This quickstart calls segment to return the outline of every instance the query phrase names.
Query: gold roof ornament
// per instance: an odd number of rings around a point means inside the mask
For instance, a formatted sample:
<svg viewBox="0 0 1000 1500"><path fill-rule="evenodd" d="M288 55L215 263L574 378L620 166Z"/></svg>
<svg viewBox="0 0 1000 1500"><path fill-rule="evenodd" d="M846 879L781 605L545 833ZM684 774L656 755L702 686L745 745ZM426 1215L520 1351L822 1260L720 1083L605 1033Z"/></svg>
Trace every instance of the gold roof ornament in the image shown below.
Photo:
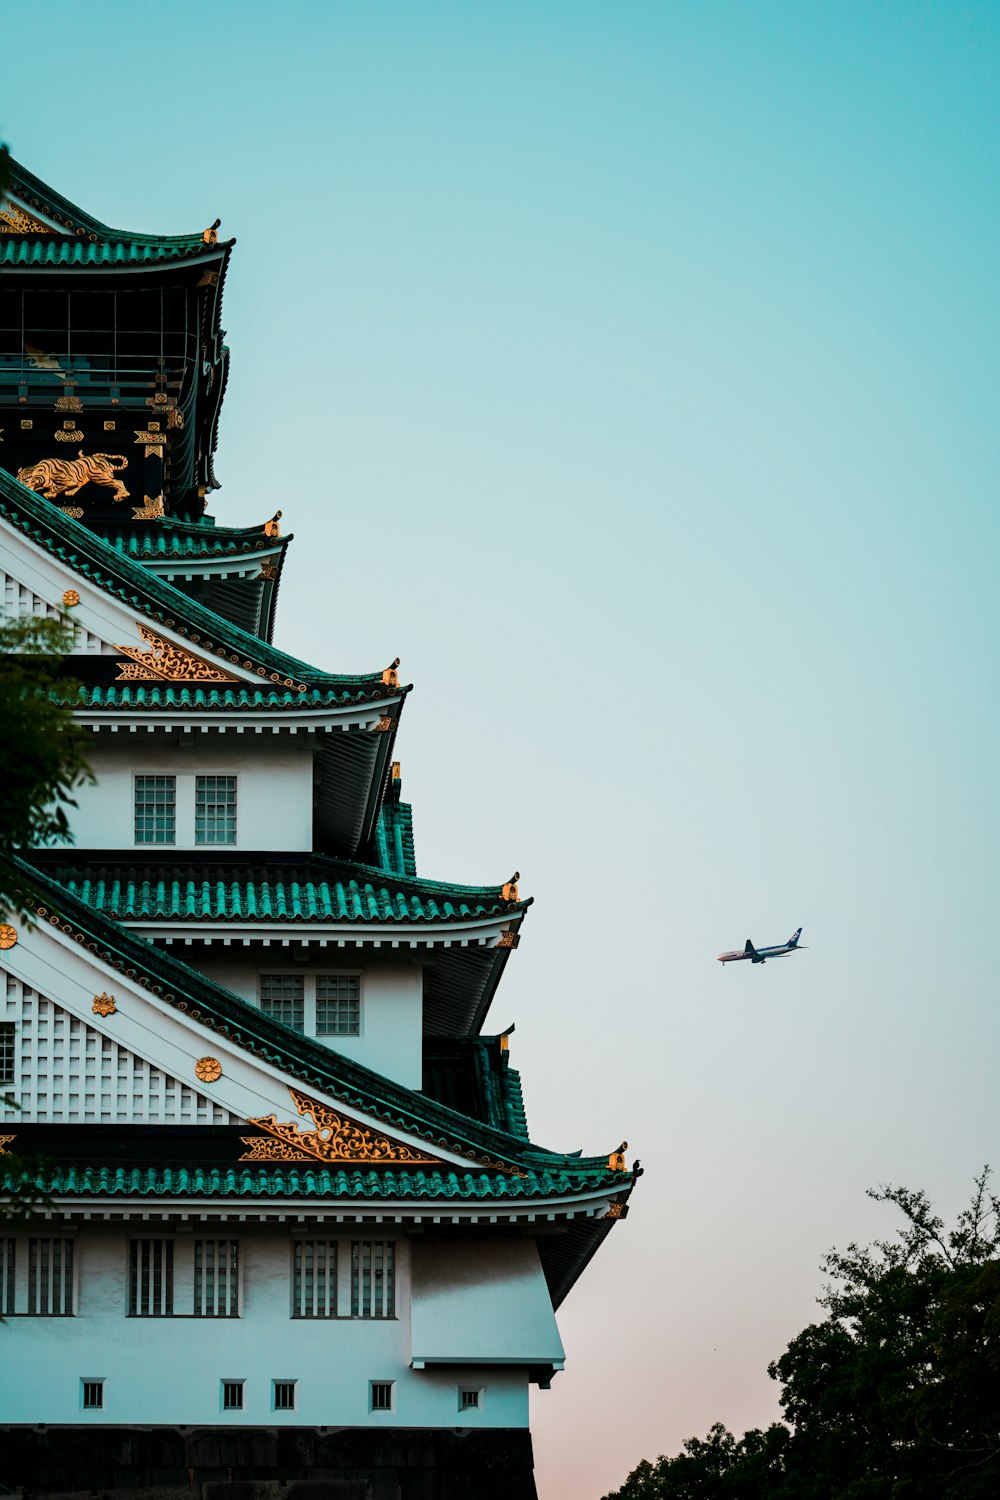
<svg viewBox="0 0 1000 1500"><path fill-rule="evenodd" d="M17 479L33 491L40 492L48 499L56 499L61 493L71 498L88 483L113 488L113 501L123 501L129 499L129 492L116 474L128 467L128 459L120 454L103 454L84 455L81 447L77 459L46 458L33 465L19 469ZM83 441L83 433L72 429L54 435L63 440Z"/></svg>
<svg viewBox="0 0 1000 1500"><path fill-rule="evenodd" d="M205 244L215 244L218 240L218 230L221 224L221 218L217 218L214 223L204 230L202 234L202 239Z"/></svg>
<svg viewBox="0 0 1000 1500"><path fill-rule="evenodd" d="M10 924L5 923L0 925L0 950L8 950L16 945L18 939L18 935L16 929Z"/></svg>
<svg viewBox="0 0 1000 1500"><path fill-rule="evenodd" d="M154 500L144 494L144 506L133 508L133 517L138 520L146 520L163 519L165 514L164 505L164 498L162 492Z"/></svg>
<svg viewBox="0 0 1000 1500"><path fill-rule="evenodd" d="M501 895L503 900L510 903L515 903L519 900L518 891L518 882L520 878L520 871L515 871L512 877L502 886Z"/></svg>
<svg viewBox="0 0 1000 1500"><path fill-rule="evenodd" d="M217 1081L222 1075L222 1066L218 1059L210 1056L205 1056L196 1062L194 1071L198 1079L203 1082L210 1083Z"/></svg>
<svg viewBox="0 0 1000 1500"><path fill-rule="evenodd" d="M393 661L381 674L381 680L383 685L393 688L398 687L398 676L397 669L400 664L400 658L397 656Z"/></svg>
<svg viewBox="0 0 1000 1500"><path fill-rule="evenodd" d="M279 508L270 520L264 523L263 530L263 534L268 537L280 537L280 527L279 523L282 517L282 512Z"/></svg>
<svg viewBox="0 0 1000 1500"><path fill-rule="evenodd" d="M624 1154L628 1145L627 1141L623 1141L618 1148L609 1155L608 1164L609 1170L619 1172L624 1172L626 1167Z"/></svg>
<svg viewBox="0 0 1000 1500"><path fill-rule="evenodd" d="M73 589L66 589L62 596L62 603L65 608L77 607L80 603L80 596L77 590ZM73 508L66 508L67 510Z"/></svg>
<svg viewBox="0 0 1000 1500"><path fill-rule="evenodd" d="M237 676L204 660L183 648L165 639L145 625L138 623L137 627L140 635L147 644L147 650L119 643L116 648L131 659L127 662L118 662L120 670L116 681L169 681L236 682L240 680Z"/></svg>
<svg viewBox="0 0 1000 1500"><path fill-rule="evenodd" d="M15 1134L2 1134L0 1137L0 1156L9 1156L13 1154L7 1149L8 1145L16 1139Z"/></svg>
<svg viewBox="0 0 1000 1500"><path fill-rule="evenodd" d="M117 1013L117 1008L114 995L110 995L103 991L100 995L95 995L93 999L93 1012L101 1016L107 1016Z"/></svg>
<svg viewBox="0 0 1000 1500"><path fill-rule="evenodd" d="M280 1122L275 1115L250 1119L249 1123L266 1132L266 1136L244 1137L243 1142L249 1149L240 1159L246 1161L312 1161L351 1163L368 1166L381 1164L404 1165L442 1165L440 1158L428 1156L376 1130L362 1126L331 1107L313 1099L291 1087L290 1095L299 1114L311 1118L315 1129L302 1131L293 1123Z"/></svg>

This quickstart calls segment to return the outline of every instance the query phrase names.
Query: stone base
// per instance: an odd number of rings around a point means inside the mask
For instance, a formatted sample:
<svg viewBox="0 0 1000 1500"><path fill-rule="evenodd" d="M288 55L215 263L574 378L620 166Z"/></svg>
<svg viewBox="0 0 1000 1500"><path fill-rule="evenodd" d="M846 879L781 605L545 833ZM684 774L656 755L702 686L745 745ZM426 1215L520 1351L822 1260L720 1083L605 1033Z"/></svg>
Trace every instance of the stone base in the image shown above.
<svg viewBox="0 0 1000 1500"><path fill-rule="evenodd" d="M114 1494L117 1500L537 1500L530 1433L522 1429L445 1430L385 1429L103 1427L0 1427L0 1483L17 1490L28 1500L59 1500L63 1497Z"/></svg>

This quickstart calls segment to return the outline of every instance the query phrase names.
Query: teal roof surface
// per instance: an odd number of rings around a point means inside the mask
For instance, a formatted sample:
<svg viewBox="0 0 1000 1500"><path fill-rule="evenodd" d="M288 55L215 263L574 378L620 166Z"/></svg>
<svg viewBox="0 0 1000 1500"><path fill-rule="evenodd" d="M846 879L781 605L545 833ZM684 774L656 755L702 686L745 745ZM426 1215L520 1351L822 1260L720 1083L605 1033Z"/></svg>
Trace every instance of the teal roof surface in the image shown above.
<svg viewBox="0 0 1000 1500"><path fill-rule="evenodd" d="M261 526L248 528L219 527L178 521L166 517L154 526L138 526L116 529L102 529L101 535L117 552L142 562L181 559L198 559L242 555L283 548L293 539L292 535L266 536Z"/></svg>
<svg viewBox="0 0 1000 1500"><path fill-rule="evenodd" d="M384 869L400 875L412 876L416 875L412 805L399 800L399 781L395 780L390 783L390 790L380 809L379 819L376 827L375 856L378 864Z"/></svg>

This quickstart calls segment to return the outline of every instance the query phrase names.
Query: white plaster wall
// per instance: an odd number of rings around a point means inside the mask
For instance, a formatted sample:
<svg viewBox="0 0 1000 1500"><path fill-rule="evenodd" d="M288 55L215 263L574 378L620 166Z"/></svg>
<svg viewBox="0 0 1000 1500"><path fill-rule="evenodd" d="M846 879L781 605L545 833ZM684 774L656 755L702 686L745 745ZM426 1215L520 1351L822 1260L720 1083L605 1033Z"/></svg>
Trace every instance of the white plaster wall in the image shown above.
<svg viewBox="0 0 1000 1500"><path fill-rule="evenodd" d="M273 746L255 737L204 735L185 737L135 733L123 736L121 745L98 747L89 754L97 785L82 787L76 794L77 808L67 810L75 840L79 848L101 848L155 850L209 848L224 856L227 849L306 851L313 847L313 756L308 747ZM237 776L237 836L235 845L195 846L195 777L204 774ZM134 845L134 775L172 775L176 777L176 842L172 845Z"/></svg>
<svg viewBox="0 0 1000 1500"><path fill-rule="evenodd" d="M410 1369L410 1240L397 1239L397 1319L294 1320L289 1316L290 1234L281 1230L246 1231L241 1238L241 1317L232 1319L126 1317L128 1232L121 1227L84 1225L75 1238L78 1312L73 1317L10 1316L3 1327L4 1359L0 1368L0 1397L5 1423L185 1424L470 1427L528 1426L528 1389L526 1368L487 1369L473 1361L464 1367L421 1371ZM278 1413L271 1410L271 1380L296 1380L296 1410ZM369 1380L395 1381L393 1411L370 1413ZM80 1381L104 1378L104 1409L82 1411ZM221 1381L244 1379L244 1409L221 1411ZM458 1413L458 1390L467 1384L483 1390L481 1410ZM349 1277L350 1236L345 1237L341 1263ZM177 1279L175 1305L190 1291ZM465 1256L475 1256L479 1247L466 1246ZM18 1269L26 1275L26 1256L22 1254Z"/></svg>
<svg viewBox="0 0 1000 1500"><path fill-rule="evenodd" d="M255 1005L259 1004L259 981L261 972L302 974L306 981L305 1033L324 1045L410 1088L422 1088L423 983L421 966L402 963L348 962L341 950L332 950L327 961L310 956L309 962L297 962L283 954L280 947L253 954L236 949L200 953L195 961L197 969ZM317 1037L309 1001L310 983L317 974L353 973L361 976L361 1023L359 1036Z"/></svg>
<svg viewBox="0 0 1000 1500"><path fill-rule="evenodd" d="M468 1241L429 1236L413 1240L412 1289L412 1356L414 1361L470 1360L479 1355L493 1363L562 1364L564 1352L534 1239L502 1237L473 1247Z"/></svg>

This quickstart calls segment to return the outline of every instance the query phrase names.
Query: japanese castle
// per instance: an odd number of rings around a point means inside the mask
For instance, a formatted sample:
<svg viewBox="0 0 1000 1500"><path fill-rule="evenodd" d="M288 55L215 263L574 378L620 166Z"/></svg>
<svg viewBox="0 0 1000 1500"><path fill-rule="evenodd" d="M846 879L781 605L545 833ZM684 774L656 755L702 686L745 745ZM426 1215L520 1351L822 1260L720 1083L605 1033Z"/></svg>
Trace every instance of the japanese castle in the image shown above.
<svg viewBox="0 0 1000 1500"><path fill-rule="evenodd" d="M36 1161L44 1204L27 1222L0 1224L0 1482L29 1494L185 1486L192 1495L250 1494L244 1482L324 1482L331 1496L533 1498L528 1388L548 1385L565 1360L554 1314L618 1219L639 1173L619 1148L593 1156L547 1150L531 1140L507 1037L486 1024L530 907L513 878L479 888L419 876L395 747L408 692L395 663L354 675L295 660L272 643L288 537L277 513L236 529L206 515L229 360L219 317L232 243L213 226L189 235L155 236L108 228L16 164L0 213L0 526L6 615L66 616L75 630L68 698L89 739L95 783L79 790L71 845L25 851L18 872L30 881L30 918L5 913L0 931L0 1149Z"/></svg>

